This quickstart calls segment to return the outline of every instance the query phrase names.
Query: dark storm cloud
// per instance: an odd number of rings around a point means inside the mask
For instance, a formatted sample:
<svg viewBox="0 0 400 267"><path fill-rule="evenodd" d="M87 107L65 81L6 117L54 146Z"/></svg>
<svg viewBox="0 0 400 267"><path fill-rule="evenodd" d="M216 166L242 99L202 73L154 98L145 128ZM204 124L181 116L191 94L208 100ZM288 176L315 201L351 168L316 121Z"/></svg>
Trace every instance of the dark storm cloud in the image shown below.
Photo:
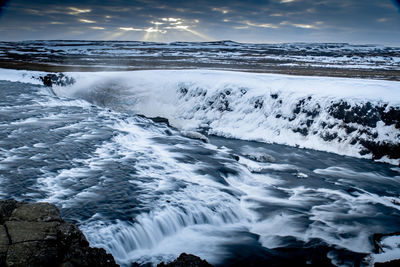
<svg viewBox="0 0 400 267"><path fill-rule="evenodd" d="M104 1L88 0L53 1L47 0L10 0L6 13L0 21L0 39L6 40L37 39L115 39L157 41L173 41L177 40L198 41L228 39L244 42L290 42L297 41L320 42L348 42L400 44L398 30L400 26L400 16L396 7L400 0L371 0L367 1L357 0L239 0L214 1L208 0L193 1L173 0L108 0Z"/></svg>
<svg viewBox="0 0 400 267"><path fill-rule="evenodd" d="M3 8L4 9L6 5L9 0L0 0L0 19L1 17L3 12Z"/></svg>
<svg viewBox="0 0 400 267"><path fill-rule="evenodd" d="M394 4L397 5L397 6L399 9L400 12L400 0L393 0Z"/></svg>

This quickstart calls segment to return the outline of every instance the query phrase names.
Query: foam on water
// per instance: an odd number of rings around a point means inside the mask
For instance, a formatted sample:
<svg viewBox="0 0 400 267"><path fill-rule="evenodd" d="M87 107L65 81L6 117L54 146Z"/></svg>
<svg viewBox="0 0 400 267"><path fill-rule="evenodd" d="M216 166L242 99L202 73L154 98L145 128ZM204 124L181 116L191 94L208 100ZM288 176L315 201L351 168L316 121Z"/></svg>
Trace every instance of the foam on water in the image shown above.
<svg viewBox="0 0 400 267"><path fill-rule="evenodd" d="M381 240L380 245L382 249L381 253L374 254L373 257L372 255L374 263L380 263L394 260L398 259L398 258L400 254L400 238L399 234L394 236L390 236L386 237Z"/></svg>
<svg viewBox="0 0 400 267"><path fill-rule="evenodd" d="M122 72L66 73L77 82L67 86L56 86L52 89L57 95L77 98L118 111L127 111L151 117L167 118L172 125L184 130L202 130L209 134L247 140L254 140L303 147L357 157L371 158L381 161L399 165L400 156L398 152L400 136L399 124L400 104L399 82L319 77L301 77L280 75L198 70L186 71L146 71ZM30 82L41 73L3 70L0 73L0 79L17 80Z"/></svg>
<svg viewBox="0 0 400 267"><path fill-rule="evenodd" d="M74 85L54 88L55 93L59 95L85 99L93 103L119 110L130 111L150 117L166 117L173 126L186 130L204 129L207 133L226 137L275 143L327 151L345 155L378 159L399 165L399 156L396 152L400 139L399 122L396 114L400 112L399 82L315 77L302 77L279 75L196 70L198 71L149 71L106 73L67 73L77 81ZM390 115L392 119L384 119Z"/></svg>
<svg viewBox="0 0 400 267"><path fill-rule="evenodd" d="M119 264L129 265L133 262L157 264L161 261L171 260L183 252L193 253L215 264L223 264L225 260L234 258L234 247L239 245L260 246L260 251L313 245L316 241L327 246L333 261L340 259L339 251L344 250L363 255L372 253L371 235L375 233L394 231L398 225L400 177L398 167L311 150L208 136L209 143L187 137L175 128L135 115L139 113L154 117L161 115L180 128L215 132L220 131L222 136L232 136L235 131L230 128L223 128L223 122L237 125L236 134L243 139L259 139L270 142L261 134L255 138L257 130L271 137L273 130L258 117L268 120L265 114L276 112L266 104L254 110L253 99L263 97L265 102L275 100L271 95L277 93L289 102L279 109L290 113L300 94L294 85L302 78L285 78L287 87L276 88L282 81L281 76L258 75L204 71L185 72L143 72L88 74L71 73L78 82L71 86L53 88L59 97L43 87L17 83L6 83L6 88L13 88L1 98L0 114L5 118L1 125L0 174L1 196L31 201L49 201L58 205L67 219L77 222L92 245L103 247L113 254ZM312 87L314 81L311 77L309 92L319 105L346 96L349 92L323 93ZM351 99L355 104L359 99L373 101L375 81L364 81L355 86L364 87L366 91ZM287 133L290 122L281 122L281 134L303 141L309 137ZM213 99L223 93L231 110L218 110L226 105ZM381 100L390 105L398 105L396 97L390 97L382 93ZM328 80L328 82L350 85L348 80ZM325 146L339 146L334 142L324 142ZM389 82L386 90L396 87ZM208 103L212 98L219 106ZM197 100L204 108L196 108Z"/></svg>

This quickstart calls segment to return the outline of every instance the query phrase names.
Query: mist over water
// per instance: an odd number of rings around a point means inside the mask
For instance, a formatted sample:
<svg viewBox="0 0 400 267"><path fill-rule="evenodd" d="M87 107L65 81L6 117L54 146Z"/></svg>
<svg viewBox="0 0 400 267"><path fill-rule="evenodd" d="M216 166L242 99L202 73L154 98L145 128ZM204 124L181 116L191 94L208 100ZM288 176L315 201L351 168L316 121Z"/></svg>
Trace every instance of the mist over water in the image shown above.
<svg viewBox="0 0 400 267"><path fill-rule="evenodd" d="M137 91L133 99L130 91L115 82L110 82L104 91L82 91L67 96L65 88L53 88L57 95L51 90L42 86L24 83L0 81L0 197L29 201L48 201L57 205L66 219L78 224L92 245L103 247L114 256L118 263L128 266L133 262L154 264L174 259L182 252L193 253L219 266L267 261L283 265L295 262L305 264L326 265L367 264L365 257L373 252L372 234L377 233L395 233L400 223L400 169L394 165L314 150L208 135L208 143L185 136L177 128L136 115L138 110L126 108L147 97L145 87ZM217 107L205 115L221 116ZM168 111L166 98L162 98L164 106L161 110ZM201 89L189 91L195 87L189 87L188 93L199 93ZM176 121L170 121L175 125L186 126ZM240 89L229 95L240 93Z"/></svg>

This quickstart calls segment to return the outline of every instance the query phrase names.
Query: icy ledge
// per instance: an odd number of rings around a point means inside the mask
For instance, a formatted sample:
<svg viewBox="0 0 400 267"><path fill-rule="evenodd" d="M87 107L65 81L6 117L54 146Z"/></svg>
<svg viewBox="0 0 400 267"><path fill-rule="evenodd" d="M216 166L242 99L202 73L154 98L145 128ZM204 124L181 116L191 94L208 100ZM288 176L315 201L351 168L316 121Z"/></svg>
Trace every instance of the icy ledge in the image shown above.
<svg viewBox="0 0 400 267"><path fill-rule="evenodd" d="M282 144L331 152L343 155L373 159L398 165L400 161L400 82L322 77L292 76L286 75L246 73L227 71L199 70L150 70L152 71L72 73L64 74L75 82L66 86L56 85L52 89L57 95L85 99L91 103L121 111L130 111L150 117L166 117L172 125L183 130L194 130L226 137ZM0 70L0 79L38 83L41 73L6 70Z"/></svg>

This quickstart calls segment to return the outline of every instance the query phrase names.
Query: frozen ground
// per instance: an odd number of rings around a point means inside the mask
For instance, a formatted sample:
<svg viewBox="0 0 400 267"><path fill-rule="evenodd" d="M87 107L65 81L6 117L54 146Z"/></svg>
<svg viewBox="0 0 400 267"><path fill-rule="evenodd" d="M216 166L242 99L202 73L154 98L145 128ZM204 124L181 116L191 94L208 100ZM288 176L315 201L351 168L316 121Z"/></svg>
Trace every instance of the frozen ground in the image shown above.
<svg viewBox="0 0 400 267"><path fill-rule="evenodd" d="M75 70L113 70L158 69L204 68L238 70L256 72L266 72L305 75L349 77L369 77L392 80L398 80L400 71L400 48L374 45L356 45L336 43L321 43L253 44L243 44L230 41L195 43L178 42L174 43L124 42L89 41L27 41L25 42L0 42L0 67L40 70L58 71Z"/></svg>

